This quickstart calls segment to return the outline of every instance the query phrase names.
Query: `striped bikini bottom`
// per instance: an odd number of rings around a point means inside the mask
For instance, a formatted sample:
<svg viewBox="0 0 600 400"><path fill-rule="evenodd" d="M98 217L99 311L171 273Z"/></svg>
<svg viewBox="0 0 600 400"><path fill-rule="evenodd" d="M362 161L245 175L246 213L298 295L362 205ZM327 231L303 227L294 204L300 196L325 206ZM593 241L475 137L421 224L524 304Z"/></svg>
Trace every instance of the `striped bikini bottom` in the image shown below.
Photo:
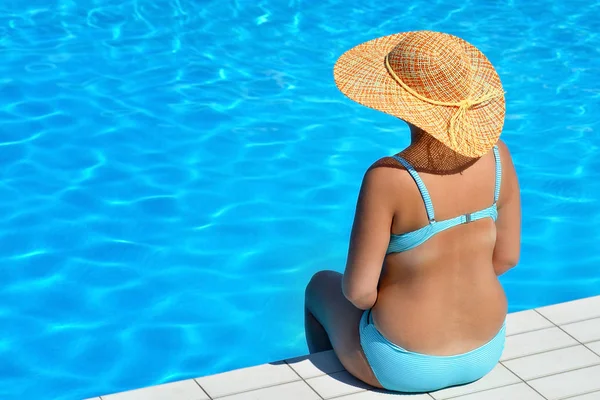
<svg viewBox="0 0 600 400"><path fill-rule="evenodd" d="M394 391L412 393L434 391L448 387L461 385L476 381L491 371L498 363L504 349L505 337L505 322L495 337L481 347L463 354L448 356L436 356L417 353L406 350L386 339L377 329L373 323L370 310L366 310L363 314L360 323L360 339L362 348L373 372L381 385L386 389Z"/></svg>

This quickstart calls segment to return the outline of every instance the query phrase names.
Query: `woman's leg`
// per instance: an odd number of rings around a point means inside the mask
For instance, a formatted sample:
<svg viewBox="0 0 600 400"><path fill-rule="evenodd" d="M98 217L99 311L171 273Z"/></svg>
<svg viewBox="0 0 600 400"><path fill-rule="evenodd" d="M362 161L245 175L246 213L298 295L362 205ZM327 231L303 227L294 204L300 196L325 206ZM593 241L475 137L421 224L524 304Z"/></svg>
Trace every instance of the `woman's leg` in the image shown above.
<svg viewBox="0 0 600 400"><path fill-rule="evenodd" d="M316 318L305 305L305 333L308 347L311 354L313 353L325 351L333 349L327 333L323 327Z"/></svg>
<svg viewBox="0 0 600 400"><path fill-rule="evenodd" d="M320 271L313 276L306 289L305 300L305 322L307 342L311 352L327 350L332 348L346 370L359 379L373 386L382 388L374 375L361 348L359 330L359 324L363 311L357 308L345 298L342 292L342 275L334 271Z"/></svg>

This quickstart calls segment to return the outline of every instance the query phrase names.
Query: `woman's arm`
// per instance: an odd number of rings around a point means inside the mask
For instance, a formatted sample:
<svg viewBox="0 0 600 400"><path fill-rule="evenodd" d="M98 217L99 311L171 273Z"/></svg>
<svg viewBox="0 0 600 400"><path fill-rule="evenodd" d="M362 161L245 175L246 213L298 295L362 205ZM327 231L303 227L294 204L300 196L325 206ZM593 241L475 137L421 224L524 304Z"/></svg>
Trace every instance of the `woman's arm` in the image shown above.
<svg viewBox="0 0 600 400"><path fill-rule="evenodd" d="M500 155L502 164L502 177L500 191L500 197L498 201L498 217L496 223L496 242L493 254L493 265L497 276L499 276L517 265L520 255L521 233L521 213L520 190L515 168L509 151L507 147L503 142L499 142L498 146L500 151Z"/></svg>
<svg viewBox="0 0 600 400"><path fill-rule="evenodd" d="M377 288L390 236L390 228L392 223L393 215L390 192L390 170L386 168L373 168L368 170L363 179L358 199L349 247L347 262L344 274L342 287L345 297L359 309L369 309L374 305L377 299Z"/></svg>

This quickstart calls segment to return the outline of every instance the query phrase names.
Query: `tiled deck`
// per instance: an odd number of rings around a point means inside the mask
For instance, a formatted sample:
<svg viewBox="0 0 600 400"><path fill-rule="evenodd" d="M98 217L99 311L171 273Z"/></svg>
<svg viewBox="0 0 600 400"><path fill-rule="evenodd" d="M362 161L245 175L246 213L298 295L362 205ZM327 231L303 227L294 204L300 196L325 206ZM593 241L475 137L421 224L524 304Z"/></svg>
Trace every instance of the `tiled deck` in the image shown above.
<svg viewBox="0 0 600 400"><path fill-rule="evenodd" d="M509 314L507 321L507 342L501 361L491 373L474 384L418 395L400 395L370 390L346 372L332 352L328 352L237 370L215 375L99 397L93 400L211 400L313 400L324 399L355 400L411 399L415 400L440 399L481 400L534 400L541 399L600 400L600 296Z"/></svg>

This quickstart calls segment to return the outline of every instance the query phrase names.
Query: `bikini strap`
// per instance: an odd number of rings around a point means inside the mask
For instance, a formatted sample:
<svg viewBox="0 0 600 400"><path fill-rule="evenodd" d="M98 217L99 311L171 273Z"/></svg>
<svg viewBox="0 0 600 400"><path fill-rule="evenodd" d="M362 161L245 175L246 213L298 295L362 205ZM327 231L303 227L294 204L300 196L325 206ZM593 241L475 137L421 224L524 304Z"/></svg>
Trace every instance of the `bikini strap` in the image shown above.
<svg viewBox="0 0 600 400"><path fill-rule="evenodd" d="M435 219L434 214L434 210L430 196L426 187L420 176L411 164L403 158L396 155L392 157L403 165L410 174L415 182L418 188L423 199L429 221L434 223Z"/></svg>
<svg viewBox="0 0 600 400"><path fill-rule="evenodd" d="M499 198L500 191L500 187L502 174L502 170L500 156L499 152L498 147L496 144L493 148L494 155L495 159L496 168L495 181L494 204L496 204Z"/></svg>

